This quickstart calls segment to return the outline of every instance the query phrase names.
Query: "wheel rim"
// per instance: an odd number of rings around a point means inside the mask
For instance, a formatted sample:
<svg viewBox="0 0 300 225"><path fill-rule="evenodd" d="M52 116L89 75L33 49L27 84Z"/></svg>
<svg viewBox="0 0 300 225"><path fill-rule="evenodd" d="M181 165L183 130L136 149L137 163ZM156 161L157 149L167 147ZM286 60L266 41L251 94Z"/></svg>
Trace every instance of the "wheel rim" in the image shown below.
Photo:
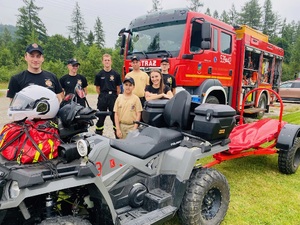
<svg viewBox="0 0 300 225"><path fill-rule="evenodd" d="M211 188L204 197L202 204L201 210L201 214L204 219L209 220L215 217L221 205L221 194L220 190L216 188Z"/></svg>

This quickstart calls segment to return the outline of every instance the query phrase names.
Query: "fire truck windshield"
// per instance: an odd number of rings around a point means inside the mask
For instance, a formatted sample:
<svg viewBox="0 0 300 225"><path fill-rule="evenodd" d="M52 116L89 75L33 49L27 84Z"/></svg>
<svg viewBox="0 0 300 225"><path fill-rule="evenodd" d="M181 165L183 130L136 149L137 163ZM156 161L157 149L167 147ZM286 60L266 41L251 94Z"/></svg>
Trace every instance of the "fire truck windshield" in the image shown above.
<svg viewBox="0 0 300 225"><path fill-rule="evenodd" d="M159 55L165 55L169 57L173 57L178 56L181 47L182 41L185 25L184 23L180 24L177 22L173 24L167 23L161 24L157 24L145 27L136 27L132 30L132 34L130 40L130 48L128 54L129 56L135 53L145 55L148 57L156 57Z"/></svg>

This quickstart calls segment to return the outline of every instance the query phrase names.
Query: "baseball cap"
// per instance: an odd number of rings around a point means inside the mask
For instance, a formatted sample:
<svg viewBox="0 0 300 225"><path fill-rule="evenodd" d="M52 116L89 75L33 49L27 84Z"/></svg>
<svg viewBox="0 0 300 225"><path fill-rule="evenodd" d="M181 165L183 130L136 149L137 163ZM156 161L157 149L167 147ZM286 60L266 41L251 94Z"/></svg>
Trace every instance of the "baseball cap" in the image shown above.
<svg viewBox="0 0 300 225"><path fill-rule="evenodd" d="M168 58L164 57L163 59L162 57L161 63L165 62L169 63L169 62Z"/></svg>
<svg viewBox="0 0 300 225"><path fill-rule="evenodd" d="M35 43L28 45L26 49L27 54L28 53L32 53L33 51L37 51L41 53L42 54L43 54L43 50L42 47Z"/></svg>
<svg viewBox="0 0 300 225"><path fill-rule="evenodd" d="M140 58L137 56L133 56L131 59L131 61L138 60L136 61L140 61Z"/></svg>
<svg viewBox="0 0 300 225"><path fill-rule="evenodd" d="M129 82L133 85L135 85L134 79L131 77L126 77L123 82L124 83Z"/></svg>
<svg viewBox="0 0 300 225"><path fill-rule="evenodd" d="M74 58L70 59L69 59L67 63L72 65L76 65L76 64L80 65L80 63Z"/></svg>

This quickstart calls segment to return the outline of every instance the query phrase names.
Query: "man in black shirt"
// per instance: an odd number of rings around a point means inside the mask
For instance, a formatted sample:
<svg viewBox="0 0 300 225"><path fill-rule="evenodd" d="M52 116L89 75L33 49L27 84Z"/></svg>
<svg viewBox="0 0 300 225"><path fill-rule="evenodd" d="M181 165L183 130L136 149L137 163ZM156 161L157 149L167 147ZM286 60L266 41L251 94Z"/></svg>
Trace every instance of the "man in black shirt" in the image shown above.
<svg viewBox="0 0 300 225"><path fill-rule="evenodd" d="M104 67L95 77L94 85L96 86L96 92L99 94L98 99L97 108L101 111L105 111L109 110L111 113L110 117L113 123L113 128L116 133L113 109L117 97L120 92L120 85L122 84L120 74L114 71L111 66L112 64L111 55L105 53L102 58L102 62ZM106 116L100 116L96 124L96 133L102 135L104 128L104 123Z"/></svg>
<svg viewBox="0 0 300 225"><path fill-rule="evenodd" d="M35 43L27 46L25 54L25 60L28 66L26 70L22 72L11 77L8 87L7 96L8 98L13 99L16 93L20 91L24 88L28 86L33 84L42 86L46 87L56 93L60 102L63 98L63 94L61 86L56 76L52 73L47 71L43 71L41 67L44 61L43 52L43 48Z"/></svg>
<svg viewBox="0 0 300 225"><path fill-rule="evenodd" d="M76 102L85 107L86 106L86 102L87 88L88 85L87 80L83 75L77 73L80 63L75 59L69 59L68 62L67 66L69 71L69 73L61 77L59 81L64 91L65 96L66 95L71 93L76 95ZM79 93L84 91L83 96Z"/></svg>

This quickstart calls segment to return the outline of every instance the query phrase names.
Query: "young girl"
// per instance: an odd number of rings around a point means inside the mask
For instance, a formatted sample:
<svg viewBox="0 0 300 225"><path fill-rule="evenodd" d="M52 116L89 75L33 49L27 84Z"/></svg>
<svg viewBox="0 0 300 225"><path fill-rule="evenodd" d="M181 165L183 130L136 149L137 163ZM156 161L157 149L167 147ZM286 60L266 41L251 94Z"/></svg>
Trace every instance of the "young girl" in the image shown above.
<svg viewBox="0 0 300 225"><path fill-rule="evenodd" d="M160 70L156 69L153 69L150 73L150 85L147 85L145 89L145 97L146 101L157 99L163 99L161 98L169 99L173 97L173 94L169 86L165 85L163 82L162 74L161 74Z"/></svg>

